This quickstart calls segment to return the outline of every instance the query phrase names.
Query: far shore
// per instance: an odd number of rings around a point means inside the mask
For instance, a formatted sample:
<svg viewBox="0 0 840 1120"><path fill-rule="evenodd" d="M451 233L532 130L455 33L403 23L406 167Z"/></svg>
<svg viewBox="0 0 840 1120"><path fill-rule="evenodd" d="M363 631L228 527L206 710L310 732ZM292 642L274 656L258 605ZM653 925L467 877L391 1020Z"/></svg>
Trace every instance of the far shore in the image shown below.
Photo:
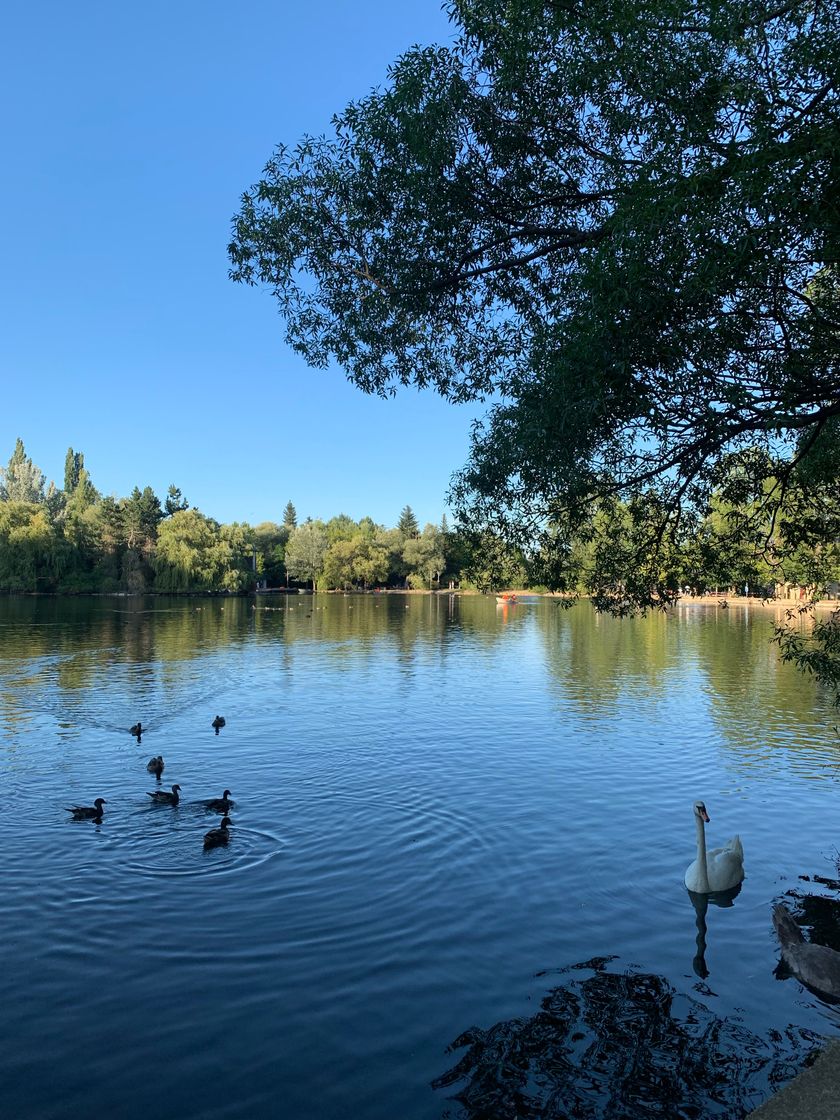
<svg viewBox="0 0 840 1120"><path fill-rule="evenodd" d="M67 599L102 598L136 599L147 598L178 599L204 599L259 598L266 596L324 595L335 596L380 595L421 596L457 596L490 598L508 596L529 599L569 600L573 603L588 600L589 596L582 594L576 597L560 592L523 588L502 588L489 592L482 592L473 588L444 588L422 589L400 588L377 588L344 590L334 589L313 592L312 588L295 588L279 587L254 589L233 592L221 590L181 592L142 591L136 592L116 591L62 592L0 591L0 597L12 599L16 598ZM693 607L714 607L718 609L762 609L775 612L808 610L814 608L824 611L840 611L840 598L828 598L812 603L805 599L764 598L720 593L682 596L665 609Z"/></svg>
<svg viewBox="0 0 840 1120"><path fill-rule="evenodd" d="M678 600L667 608L699 606L722 609L743 608L761 608L775 611L814 607L825 610L840 610L840 599L822 599L813 604L804 599L768 598L721 593L717 594L691 595L680 596ZM531 590L524 588L505 588L486 595L506 595L528 597L536 597L561 600L570 597L558 592ZM472 589L441 589L437 594L480 595L485 594ZM429 594L428 591L402 591L395 589L396 593L417 594ZM581 594L580 600L585 602L589 597Z"/></svg>
<svg viewBox="0 0 840 1120"><path fill-rule="evenodd" d="M774 598L762 598L747 596L705 595L701 596L682 596L675 605L681 607L694 605L722 607L725 602L727 608L737 608L742 607L792 610L814 607L821 609L835 610L840 609L840 599L825 599L812 603L807 600Z"/></svg>

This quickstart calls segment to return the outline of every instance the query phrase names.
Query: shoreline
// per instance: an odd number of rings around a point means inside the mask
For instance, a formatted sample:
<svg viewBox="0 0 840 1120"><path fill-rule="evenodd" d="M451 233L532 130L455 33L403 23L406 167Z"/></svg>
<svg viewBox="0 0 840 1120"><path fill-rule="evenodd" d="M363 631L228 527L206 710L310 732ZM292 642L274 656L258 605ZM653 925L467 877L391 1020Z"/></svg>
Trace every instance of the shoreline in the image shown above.
<svg viewBox="0 0 840 1120"><path fill-rule="evenodd" d="M677 608L697 606L725 609L740 608L760 608L777 611L781 609L797 612L801 609L826 609L832 611L840 610L840 599L821 599L813 603L798 599L766 598L739 595L733 596L721 593L717 595L711 594L692 596L681 596L674 602L663 608L667 612ZM485 597L505 594L532 598L536 597L554 600L563 600L571 597L561 593L510 588L499 592L487 593ZM484 593L469 590L441 591L436 594L484 595ZM589 601L590 596L580 595L577 601L582 602ZM430 594L424 592L407 592L411 594ZM652 611L659 608L648 608Z"/></svg>
<svg viewBox="0 0 840 1120"><path fill-rule="evenodd" d="M673 605L676 607L698 605L703 606L716 606L722 609L729 609L741 607L762 608L775 610L782 609L796 612L801 608L806 610L811 608L835 610L840 609L840 599L823 599L812 603L805 600L793 599L767 599L741 596L731 597L723 595L706 595L704 596L683 596ZM727 608L722 608L725 601Z"/></svg>
<svg viewBox="0 0 840 1120"><path fill-rule="evenodd" d="M555 601L588 602L591 596L582 594L576 597L559 592L521 588L506 588L486 593L472 588L443 588L427 589L393 588L314 591L310 588L293 588L279 587L238 591L210 590L187 592L164 592L151 590L137 592L115 591L63 592L14 591L0 591L0 597L8 599L100 599L105 598L128 599L158 598L165 599L242 599L278 595L283 597L300 595L359 596L459 596L491 599L502 595L515 596L523 600L545 599ZM803 613L812 610L840 611L840 598L827 598L812 602L802 599L765 598L721 593L690 596L683 596L662 608L666 613L676 608L697 607L715 607L719 609L742 609L746 608ZM660 608L650 607L651 611Z"/></svg>

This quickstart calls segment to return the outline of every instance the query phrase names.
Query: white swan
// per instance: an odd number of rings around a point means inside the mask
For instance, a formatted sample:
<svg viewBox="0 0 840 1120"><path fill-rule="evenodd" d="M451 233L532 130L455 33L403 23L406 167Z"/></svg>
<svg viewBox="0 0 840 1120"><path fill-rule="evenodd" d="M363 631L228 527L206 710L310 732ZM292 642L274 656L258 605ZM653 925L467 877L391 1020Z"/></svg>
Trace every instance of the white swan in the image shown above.
<svg viewBox="0 0 840 1120"><path fill-rule="evenodd" d="M743 857L743 850L739 836L735 836L722 847L706 852L705 823L710 820L703 802L698 800L693 806L697 833L697 857L688 868L685 875L685 885L689 890L699 894L707 894L729 890L741 882L744 878Z"/></svg>

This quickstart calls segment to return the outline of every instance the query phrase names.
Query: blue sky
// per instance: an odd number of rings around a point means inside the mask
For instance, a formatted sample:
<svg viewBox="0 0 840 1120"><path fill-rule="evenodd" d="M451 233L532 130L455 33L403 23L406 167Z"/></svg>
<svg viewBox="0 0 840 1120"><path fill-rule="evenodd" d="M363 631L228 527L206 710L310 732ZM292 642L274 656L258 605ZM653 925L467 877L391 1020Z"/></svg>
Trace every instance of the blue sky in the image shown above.
<svg viewBox="0 0 840 1120"><path fill-rule="evenodd" d="M412 390L383 403L348 385L341 370L311 371L283 343L283 326L268 293L235 285L227 278L230 221L242 192L257 179L275 144L326 131L332 114L385 79L388 64L412 44L451 40L452 29L436 0L324 0L233 3L214 0L154 0L126 4L32 0L6 7L0 63L5 172L0 181L4 234L0 344L0 463L5 463L19 434L36 463L61 486L66 447L83 451L94 482L104 492L124 496L135 485L151 485L161 496L174 481L192 504L222 521L279 519L289 497L302 517L326 517L343 512L393 525L407 502L422 522L441 518L449 476L466 459L470 422L482 410L459 408Z"/></svg>

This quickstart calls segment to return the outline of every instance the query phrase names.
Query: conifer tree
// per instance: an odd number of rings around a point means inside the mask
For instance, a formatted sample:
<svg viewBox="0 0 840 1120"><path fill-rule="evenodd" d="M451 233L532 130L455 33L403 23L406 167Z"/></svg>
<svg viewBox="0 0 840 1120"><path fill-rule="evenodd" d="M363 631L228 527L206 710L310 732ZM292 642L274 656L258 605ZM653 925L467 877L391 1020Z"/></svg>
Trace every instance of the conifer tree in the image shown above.
<svg viewBox="0 0 840 1120"><path fill-rule="evenodd" d="M295 507L291 500L289 500L286 505L284 512L283 524L290 530L297 526L297 516Z"/></svg>
<svg viewBox="0 0 840 1120"><path fill-rule="evenodd" d="M80 473L84 465L84 455L80 452L75 452L72 446L68 448L65 459L64 478L64 489L66 494L69 495L73 493L79 484Z"/></svg>
<svg viewBox="0 0 840 1120"><path fill-rule="evenodd" d="M41 503L44 499L45 475L26 454L22 439L18 437L14 451L6 468L0 468L0 500L34 503Z"/></svg>
<svg viewBox="0 0 840 1120"><path fill-rule="evenodd" d="M181 490L175 484L171 484L168 489L165 501L164 508L166 516L171 516L176 512L189 509L189 503L183 498Z"/></svg>
<svg viewBox="0 0 840 1120"><path fill-rule="evenodd" d="M163 514L159 500L150 487L146 486L142 492L135 486L130 496L122 502L122 508L127 544L130 549L151 547L157 538L157 530Z"/></svg>
<svg viewBox="0 0 840 1120"><path fill-rule="evenodd" d="M419 537L419 528L417 520L410 506L406 505L402 510L398 524L399 529L407 539L413 539Z"/></svg>

